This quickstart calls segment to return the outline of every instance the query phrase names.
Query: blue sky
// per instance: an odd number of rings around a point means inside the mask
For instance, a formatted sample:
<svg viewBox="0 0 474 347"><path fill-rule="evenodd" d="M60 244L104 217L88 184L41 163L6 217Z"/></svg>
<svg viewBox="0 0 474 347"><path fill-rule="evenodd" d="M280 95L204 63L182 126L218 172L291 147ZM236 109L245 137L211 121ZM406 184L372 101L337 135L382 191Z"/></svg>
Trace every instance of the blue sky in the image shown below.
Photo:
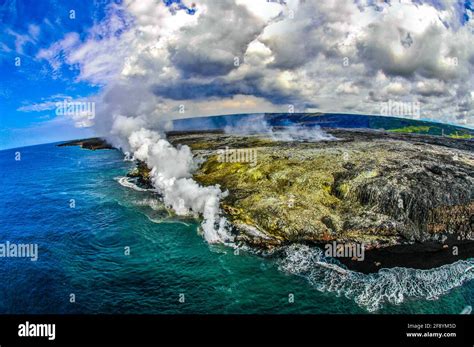
<svg viewBox="0 0 474 347"><path fill-rule="evenodd" d="M474 127L474 6L472 0L405 0L401 1L349 0L302 1L298 0L198 0L35 0L0 0L0 149L113 133L115 116L136 118L151 129L171 118L250 112L287 112L290 106L297 112L335 112L377 114L387 102L402 102L406 105L420 104L421 113L418 118ZM65 100L92 101L97 105L95 120L56 115L57 103Z"/></svg>
<svg viewBox="0 0 474 347"><path fill-rule="evenodd" d="M95 0L91 1L75 0L60 1L48 0L0 0L0 69L1 75L0 96L0 149L18 147L34 144L95 136L93 129L75 126L74 122L64 117L56 117L54 103L70 98L74 100L83 99L97 94L102 85L78 79L80 72L80 66L62 64L57 68L51 66L51 62L38 56L41 50L47 49L70 33L77 33L82 43L91 35L90 30L95 26L99 26L106 18L112 4L122 5L122 0ZM183 4L178 0L165 0L164 5L175 11L182 10L194 15L195 10ZM64 63L64 57L60 53L58 58ZM120 35L119 29L114 35Z"/></svg>
<svg viewBox="0 0 474 347"><path fill-rule="evenodd" d="M35 105L52 99L63 100L63 96L69 96L73 98L84 97L97 93L99 87L86 82L76 81L79 71L74 65L65 67L59 71L54 71L47 61L36 57L40 50L63 38L66 32L77 32L83 40L88 29L104 18L107 1L86 1L74 0L70 1L26 0L16 1L6 0L0 6L0 67L1 75L0 98L0 149L5 148L91 136L93 133L91 129L75 127L71 120L57 118L54 109L27 112L17 110L24 106ZM75 19L70 18L70 9L75 10Z"/></svg>

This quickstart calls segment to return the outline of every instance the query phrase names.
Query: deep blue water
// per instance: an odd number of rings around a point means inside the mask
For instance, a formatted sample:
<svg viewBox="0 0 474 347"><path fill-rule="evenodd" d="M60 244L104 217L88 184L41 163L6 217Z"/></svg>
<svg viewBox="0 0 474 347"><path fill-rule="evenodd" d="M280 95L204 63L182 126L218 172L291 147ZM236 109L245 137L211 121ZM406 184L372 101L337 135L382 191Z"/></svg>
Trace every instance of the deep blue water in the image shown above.
<svg viewBox="0 0 474 347"><path fill-rule="evenodd" d="M360 301L360 291L365 291L369 298L400 295L398 284L411 286L413 282L405 282L404 271L391 271L382 276L395 280L378 282L380 275L372 277L359 275L344 279L312 268L301 269L298 257L288 259L284 264L278 259L264 258L242 250L236 256L233 249L225 246L208 245L198 233L199 220L182 220L169 215L153 192L136 191L120 184L117 178L124 177L133 164L123 161L122 153L112 150L89 151L74 147L59 147L49 144L0 152L0 221L0 243L38 243L39 257L36 263L27 258L0 258L0 313L368 313L367 305ZM472 263L464 262L455 268L433 273L417 272L421 284L418 297L405 296L400 304L385 302L374 313L458 313L474 302L474 280L459 273ZM431 286L443 286L458 280L462 281L438 297L427 300L423 291L430 290ZM15 152L21 152L21 161L15 161ZM342 281L345 285L337 291L332 290ZM70 303L70 294L75 294L76 303ZM294 294L294 303L289 303L288 296ZM423 283L426 277L434 277L431 282ZM185 303L180 303L180 294L184 294ZM125 247L130 247L130 255L125 255ZM71 199L75 199L75 207L71 208Z"/></svg>

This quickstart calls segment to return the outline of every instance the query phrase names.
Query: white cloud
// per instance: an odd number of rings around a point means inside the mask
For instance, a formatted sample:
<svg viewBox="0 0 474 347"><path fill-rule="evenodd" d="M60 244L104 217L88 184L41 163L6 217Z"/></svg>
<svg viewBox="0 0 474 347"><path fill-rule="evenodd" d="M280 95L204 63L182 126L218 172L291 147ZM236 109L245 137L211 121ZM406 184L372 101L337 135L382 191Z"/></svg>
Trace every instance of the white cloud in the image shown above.
<svg viewBox="0 0 474 347"><path fill-rule="evenodd" d="M94 125L95 111L95 96L89 99L85 98L77 98L75 99L70 96L62 94L57 94L45 99L38 103L26 104L18 108L17 111L22 112L38 112L55 111L48 115L41 116L44 120L45 118L52 119L57 119L62 118L71 120L75 127L82 128L92 127Z"/></svg>
<svg viewBox="0 0 474 347"><path fill-rule="evenodd" d="M19 54L24 54L24 46L28 44L34 44L36 41L37 37L39 33L39 28L35 30L35 26L30 25L29 30L29 34L20 34L10 29L5 30L5 33L15 38L14 45L15 43L15 52ZM2 50L11 50L3 44L1 45L7 48Z"/></svg>
<svg viewBox="0 0 474 347"><path fill-rule="evenodd" d="M34 104L26 105L22 106L17 109L17 111L24 112L40 112L50 110L52 110L56 108L56 102L54 101L45 101L47 102L42 102Z"/></svg>
<svg viewBox="0 0 474 347"><path fill-rule="evenodd" d="M353 94L358 95L359 93L359 88L356 86L351 82L345 82L337 86L336 91L337 93L348 94Z"/></svg>
<svg viewBox="0 0 474 347"><path fill-rule="evenodd" d="M425 81L420 81L416 83L416 92L421 95L426 96L440 96L447 93L448 91L446 85L443 81L437 80L423 80Z"/></svg>
<svg viewBox="0 0 474 347"><path fill-rule="evenodd" d="M408 93L410 91L409 90L406 85L400 82L390 82L384 89L385 93L386 93L389 95L404 95Z"/></svg>

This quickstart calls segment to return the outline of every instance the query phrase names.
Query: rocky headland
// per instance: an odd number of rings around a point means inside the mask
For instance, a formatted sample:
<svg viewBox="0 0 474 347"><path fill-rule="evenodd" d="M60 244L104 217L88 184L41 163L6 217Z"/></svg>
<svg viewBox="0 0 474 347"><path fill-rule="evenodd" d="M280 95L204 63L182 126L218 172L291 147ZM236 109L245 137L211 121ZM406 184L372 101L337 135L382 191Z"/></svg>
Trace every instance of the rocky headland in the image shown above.
<svg viewBox="0 0 474 347"><path fill-rule="evenodd" d="M82 148L91 150L108 149L114 149L114 147L101 138L91 138L87 139L83 139L71 141L57 145L60 147L73 146L79 146Z"/></svg>

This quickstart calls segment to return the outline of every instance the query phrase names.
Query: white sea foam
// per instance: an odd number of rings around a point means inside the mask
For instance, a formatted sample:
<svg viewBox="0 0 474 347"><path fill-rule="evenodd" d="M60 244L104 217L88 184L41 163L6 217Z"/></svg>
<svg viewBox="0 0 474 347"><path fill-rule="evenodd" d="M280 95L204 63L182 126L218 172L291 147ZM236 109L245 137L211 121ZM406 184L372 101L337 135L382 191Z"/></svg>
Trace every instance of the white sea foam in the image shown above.
<svg viewBox="0 0 474 347"><path fill-rule="evenodd" d="M190 224L185 222L176 220L174 219L158 218L154 218L146 214L145 215L150 222L157 224L181 224L187 227L191 226L190 225Z"/></svg>
<svg viewBox="0 0 474 347"><path fill-rule="evenodd" d="M149 207L153 210L156 211L161 211L166 210L165 206L164 206L163 202L158 199L150 198L147 198L139 200L134 200L133 203L137 206L145 206Z"/></svg>
<svg viewBox="0 0 474 347"><path fill-rule="evenodd" d="M352 299L359 305L370 311L379 310L385 304L400 304L409 298L433 300L468 281L474 279L474 272L465 270L473 266L474 261L459 261L455 263L428 270L423 270L404 268L381 269L378 273L364 274L348 270L328 262L320 249L303 245L291 245L285 249L285 257L279 262L279 268L285 272L305 277L317 290L324 292L334 292Z"/></svg>
<svg viewBox="0 0 474 347"><path fill-rule="evenodd" d="M147 189L145 189L138 186L129 179L131 178L125 177L117 177L116 179L120 185L124 186L124 187L132 189L136 191L142 191L140 192L150 191Z"/></svg>

